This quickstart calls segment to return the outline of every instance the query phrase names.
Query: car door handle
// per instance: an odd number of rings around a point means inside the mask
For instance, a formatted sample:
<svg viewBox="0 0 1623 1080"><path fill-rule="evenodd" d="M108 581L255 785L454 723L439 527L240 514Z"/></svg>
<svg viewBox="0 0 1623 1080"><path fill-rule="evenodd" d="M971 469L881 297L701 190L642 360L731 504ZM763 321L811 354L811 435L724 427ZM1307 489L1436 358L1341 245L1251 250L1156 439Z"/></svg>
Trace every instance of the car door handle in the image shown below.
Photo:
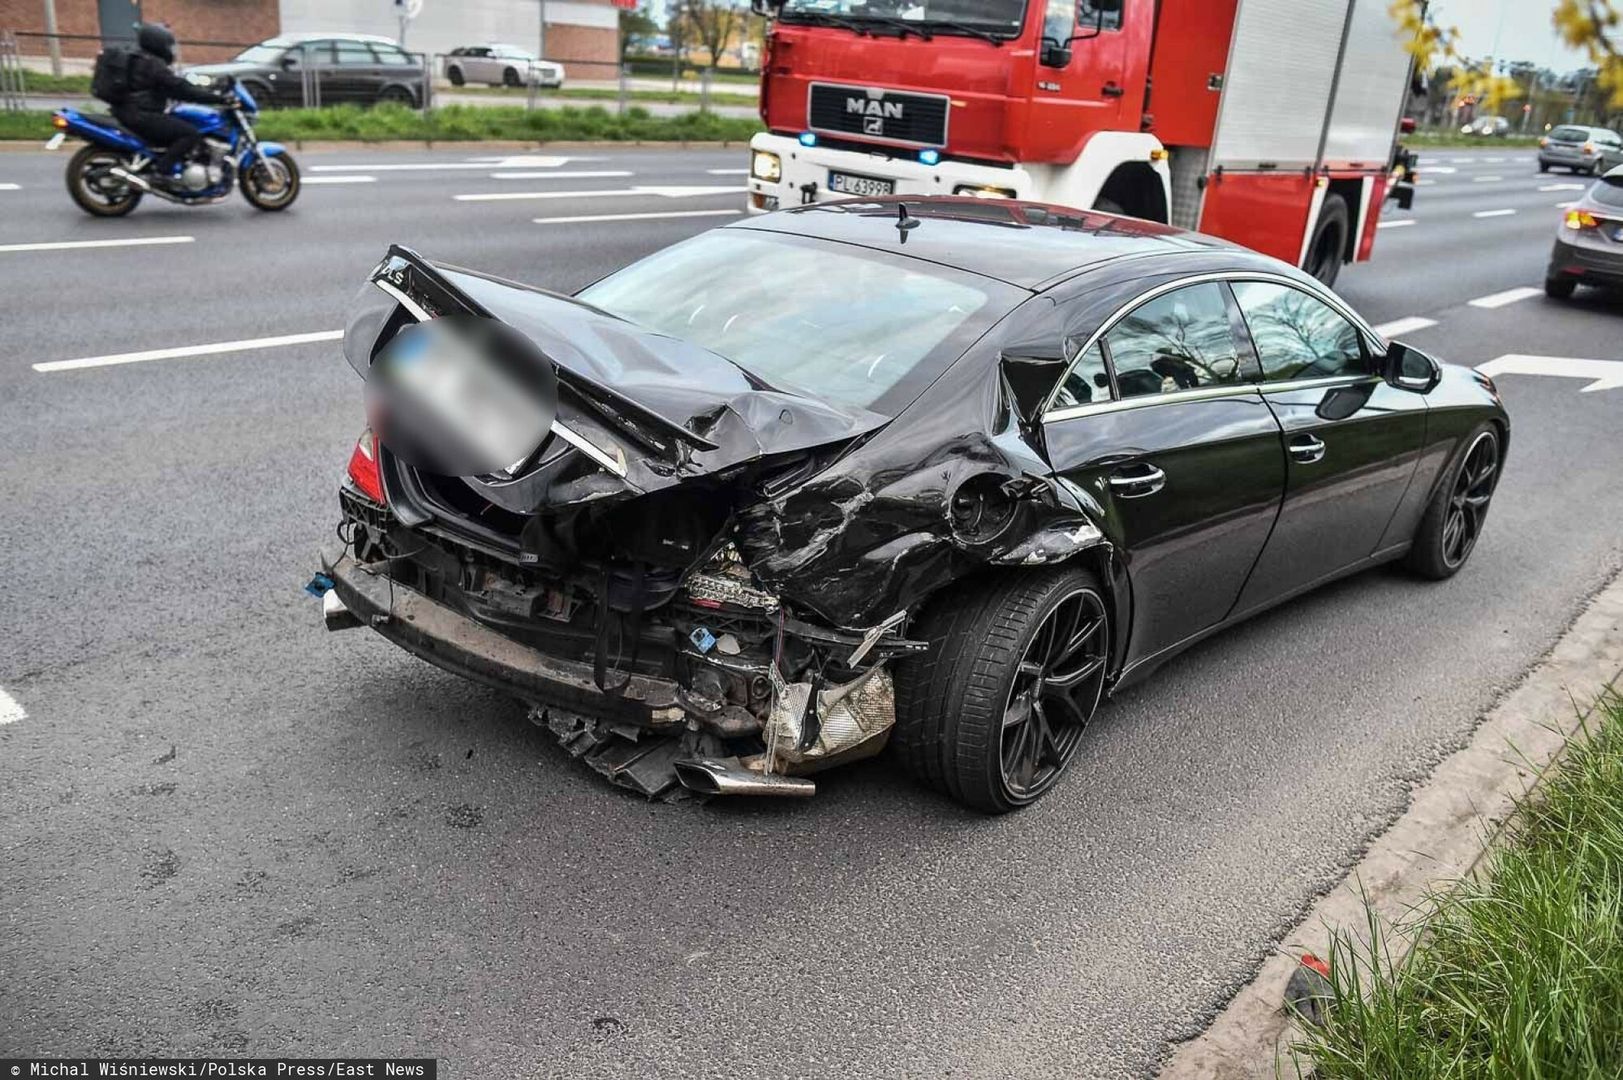
<svg viewBox="0 0 1623 1080"><path fill-rule="evenodd" d="M1106 83L1101 90L1103 96L1111 98L1122 98L1125 94L1125 89L1116 82L1112 81Z"/></svg>
<svg viewBox="0 0 1623 1080"><path fill-rule="evenodd" d="M1166 478L1164 471L1155 466L1145 463L1123 467L1111 475L1108 482L1114 493L1120 498L1136 498L1155 494L1165 486Z"/></svg>
<svg viewBox="0 0 1623 1080"><path fill-rule="evenodd" d="M1324 458L1326 451L1326 444L1316 436L1310 435L1298 435L1291 440L1288 449L1292 458L1301 463L1308 464L1316 463Z"/></svg>

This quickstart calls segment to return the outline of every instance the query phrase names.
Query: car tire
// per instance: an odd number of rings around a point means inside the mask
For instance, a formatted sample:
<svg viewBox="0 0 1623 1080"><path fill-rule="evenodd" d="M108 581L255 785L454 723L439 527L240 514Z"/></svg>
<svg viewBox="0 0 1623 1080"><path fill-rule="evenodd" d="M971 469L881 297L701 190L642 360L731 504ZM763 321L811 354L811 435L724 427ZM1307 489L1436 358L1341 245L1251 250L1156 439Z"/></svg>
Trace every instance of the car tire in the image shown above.
<svg viewBox="0 0 1623 1080"><path fill-rule="evenodd" d="M1453 576L1465 565L1479 538L1499 477L1503 459L1501 430L1493 423L1483 423L1462 442L1462 449L1439 485L1416 532L1406 563L1407 567L1419 576L1432 580L1443 580Z"/></svg>
<svg viewBox="0 0 1623 1080"><path fill-rule="evenodd" d="M1547 296L1557 300L1568 300L1574 295L1577 285L1576 280L1566 276L1557 275L1546 277L1544 285L1544 289Z"/></svg>
<svg viewBox="0 0 1623 1080"><path fill-rule="evenodd" d="M1548 173L1551 167L1547 161L1540 160L1538 164L1538 169L1541 174Z"/></svg>
<svg viewBox="0 0 1623 1080"><path fill-rule="evenodd" d="M1345 198L1336 194L1330 194L1325 198L1308 252L1307 261L1303 269L1328 288L1333 287L1343 264L1350 227L1350 215Z"/></svg>
<svg viewBox="0 0 1623 1080"><path fill-rule="evenodd" d="M466 81L464 73L459 67L453 66L447 70L447 78L451 85L456 87L460 87L464 86Z"/></svg>
<svg viewBox="0 0 1623 1080"><path fill-rule="evenodd" d="M402 105L407 108L416 108L416 101L414 96L407 88L400 86L390 86L385 88L378 94L377 103L381 105L386 104Z"/></svg>
<svg viewBox="0 0 1623 1080"><path fill-rule="evenodd" d="M522 85L518 72L513 68L510 67L504 70L503 75L502 84L507 87L514 88L518 87Z"/></svg>
<svg viewBox="0 0 1623 1080"><path fill-rule="evenodd" d="M925 609L911 636L929 641L930 652L895 666L897 721L889 747L896 762L920 782L975 810L997 815L1028 805L1052 788L1071 761L1102 695L1110 654L1111 628L1104 592L1094 575L1078 567L997 574L942 592Z"/></svg>

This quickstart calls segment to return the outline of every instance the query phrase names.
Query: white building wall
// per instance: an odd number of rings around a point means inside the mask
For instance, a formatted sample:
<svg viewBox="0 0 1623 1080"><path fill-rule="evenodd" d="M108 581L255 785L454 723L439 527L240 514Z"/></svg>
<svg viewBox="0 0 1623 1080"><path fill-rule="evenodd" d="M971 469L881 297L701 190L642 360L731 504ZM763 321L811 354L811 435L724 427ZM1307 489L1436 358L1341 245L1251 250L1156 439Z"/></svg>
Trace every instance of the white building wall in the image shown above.
<svg viewBox="0 0 1623 1080"><path fill-rule="evenodd" d="M404 45L412 51L443 53L463 44L504 43L534 50L539 46L540 0L425 0L421 14L409 24ZM283 33L369 33L395 38L400 30L393 0L280 0L281 25ZM617 10L611 6L559 0L545 0L547 23L553 26L585 26L612 30L617 27Z"/></svg>

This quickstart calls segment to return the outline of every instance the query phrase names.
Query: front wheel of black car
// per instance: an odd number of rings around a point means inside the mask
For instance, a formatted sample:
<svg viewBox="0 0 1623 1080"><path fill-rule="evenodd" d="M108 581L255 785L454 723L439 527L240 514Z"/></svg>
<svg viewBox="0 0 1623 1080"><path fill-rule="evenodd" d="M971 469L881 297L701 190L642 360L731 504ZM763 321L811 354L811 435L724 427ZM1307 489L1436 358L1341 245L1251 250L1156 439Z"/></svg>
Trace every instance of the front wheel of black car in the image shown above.
<svg viewBox="0 0 1623 1080"><path fill-rule="evenodd" d="M1485 424L1473 432L1464 442L1465 449L1437 490L1417 531L1407 561L1408 567L1420 576L1435 580L1450 578L1462 568L1476 546L1498 481L1502 457L1499 431L1493 424Z"/></svg>
<svg viewBox="0 0 1623 1080"><path fill-rule="evenodd" d="M911 635L931 642L930 652L896 668L897 722L890 746L901 766L925 784L966 805L988 813L1004 813L1034 802L1055 784L1075 752L1101 698L1108 664L1110 627L1103 591L1091 573L1075 567L995 576L936 596Z"/></svg>

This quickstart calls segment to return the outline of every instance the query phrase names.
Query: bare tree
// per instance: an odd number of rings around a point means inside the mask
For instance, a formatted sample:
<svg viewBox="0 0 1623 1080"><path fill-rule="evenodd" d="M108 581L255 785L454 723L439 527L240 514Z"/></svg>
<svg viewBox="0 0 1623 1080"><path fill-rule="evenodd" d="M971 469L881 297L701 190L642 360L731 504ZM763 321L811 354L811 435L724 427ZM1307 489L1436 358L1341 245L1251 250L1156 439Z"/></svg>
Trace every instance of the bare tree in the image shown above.
<svg viewBox="0 0 1623 1080"><path fill-rule="evenodd" d="M672 21L674 31L677 23L681 24L682 38L695 44L709 54L709 67L716 67L731 41L734 34L743 24L744 10L733 0L681 0L676 6Z"/></svg>

